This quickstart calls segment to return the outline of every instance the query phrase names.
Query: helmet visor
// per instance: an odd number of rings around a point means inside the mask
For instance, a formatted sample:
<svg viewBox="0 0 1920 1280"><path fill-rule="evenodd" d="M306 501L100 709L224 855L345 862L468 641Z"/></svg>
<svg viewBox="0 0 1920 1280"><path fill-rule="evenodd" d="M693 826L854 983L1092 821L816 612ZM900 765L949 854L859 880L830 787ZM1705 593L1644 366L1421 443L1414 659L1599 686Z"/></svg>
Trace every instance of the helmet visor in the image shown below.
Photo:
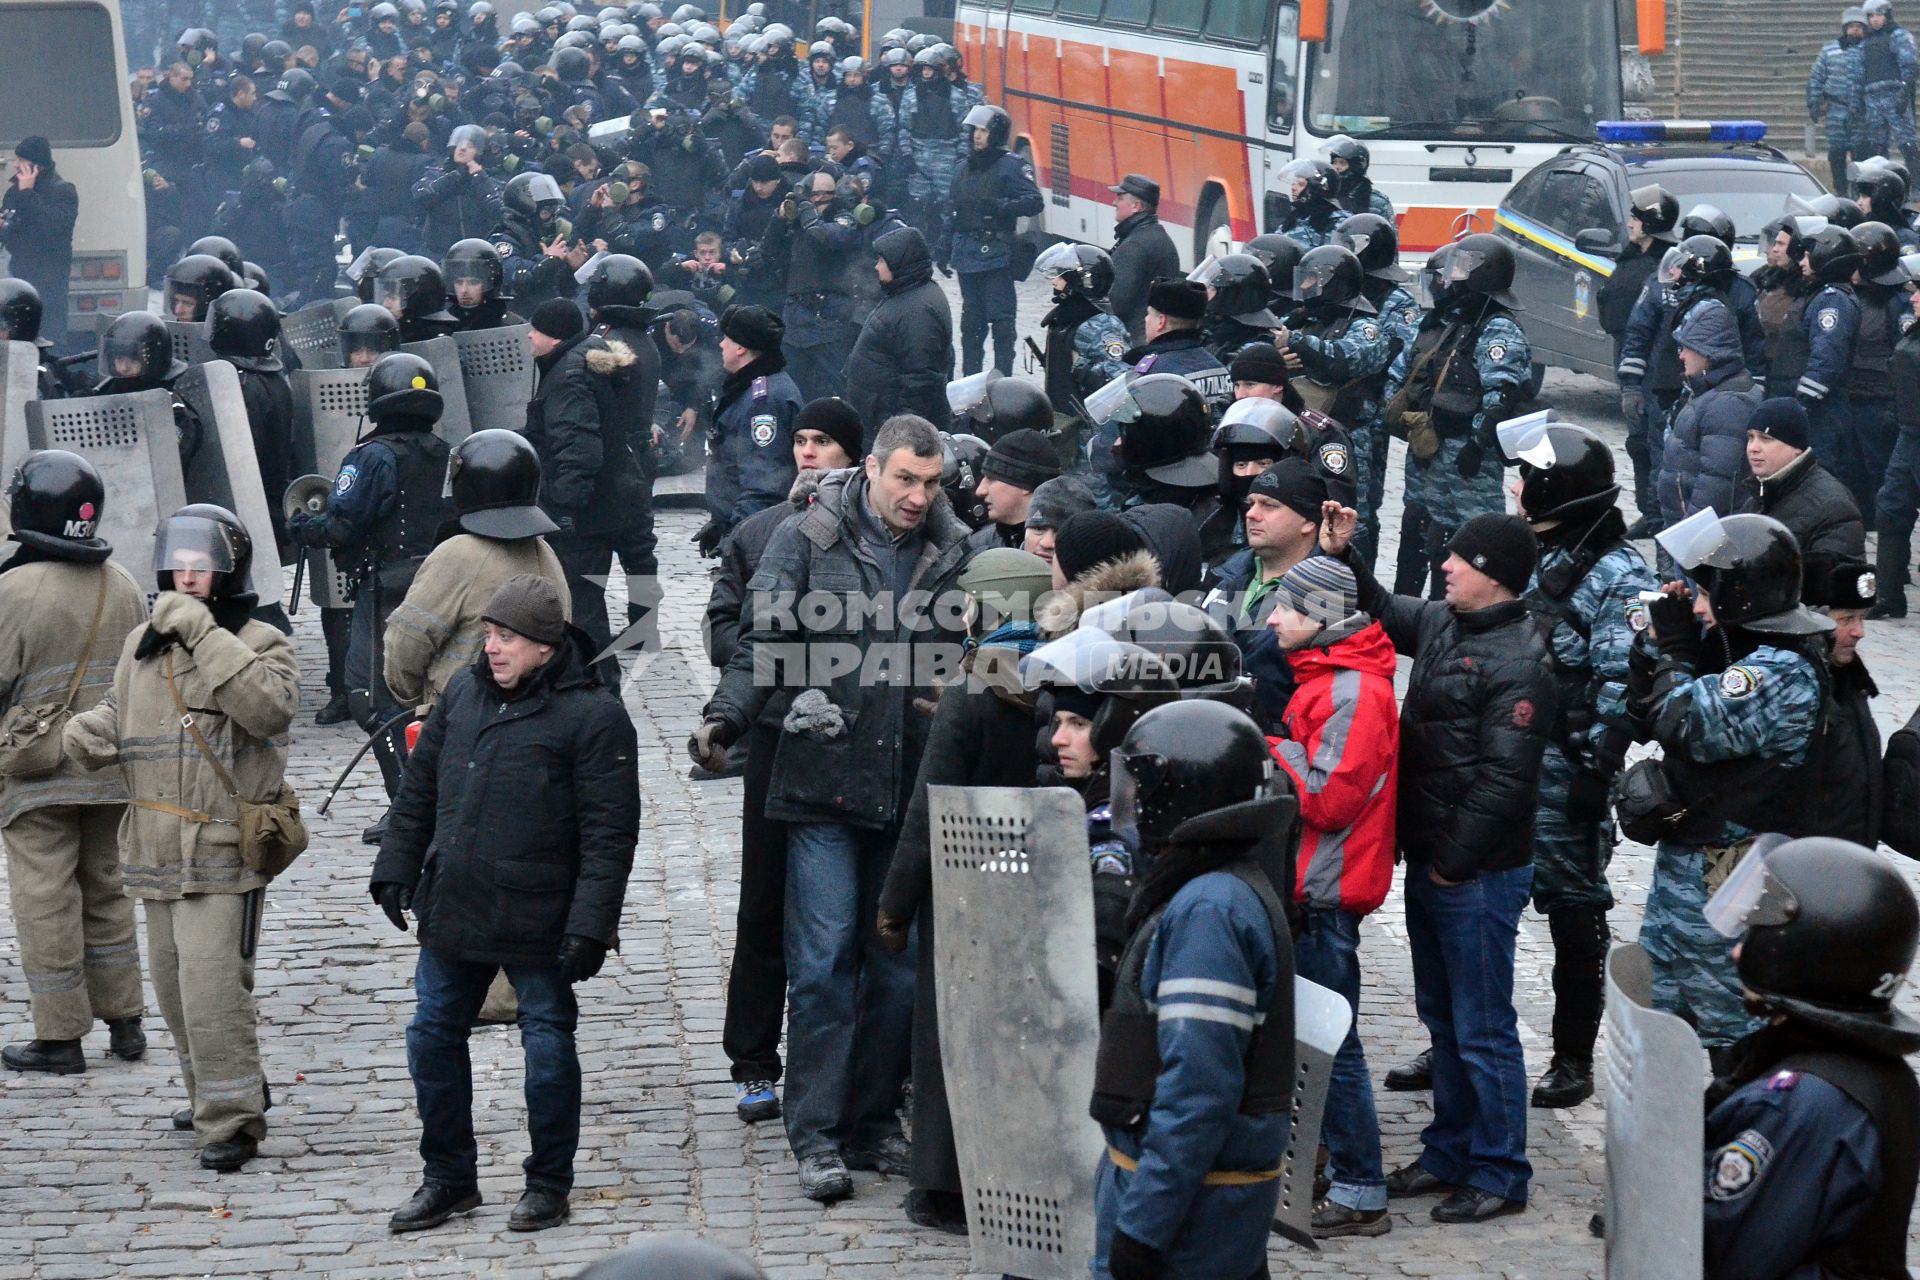
<svg viewBox="0 0 1920 1280"><path fill-rule="evenodd" d="M224 523L207 517L175 515L163 522L156 535L153 564L156 573L179 571L231 572L236 562L236 552L232 531Z"/></svg>
<svg viewBox="0 0 1920 1280"><path fill-rule="evenodd" d="M1729 544L1720 516L1711 506L1687 517L1656 535L1656 540L1683 569L1691 572L1704 565L1712 565L1714 556Z"/></svg>
<svg viewBox="0 0 1920 1280"><path fill-rule="evenodd" d="M1131 369L1112 380L1084 400L1084 406L1091 421L1098 427L1112 421L1127 422L1137 416L1138 408L1132 397L1130 384L1138 375Z"/></svg>
<svg viewBox="0 0 1920 1280"><path fill-rule="evenodd" d="M1205 287L1212 288L1217 284L1222 270L1219 258L1215 255L1210 254L1196 266L1185 279L1191 282L1198 283Z"/></svg>
<svg viewBox="0 0 1920 1280"><path fill-rule="evenodd" d="M1319 264L1312 267L1297 267L1294 274L1294 295L1301 303L1310 302L1322 296L1331 282L1333 271L1331 264Z"/></svg>
<svg viewBox="0 0 1920 1280"><path fill-rule="evenodd" d="M382 276L375 281L373 288L373 299L376 304L383 306L397 315L402 313L417 291L418 282L411 278Z"/></svg>
<svg viewBox="0 0 1920 1280"><path fill-rule="evenodd" d="M1165 756L1155 753L1137 753L1129 755L1117 748L1110 755L1110 781L1111 831L1131 848L1138 849L1141 841L1140 822L1142 802L1150 797L1166 783L1168 762Z"/></svg>
<svg viewBox="0 0 1920 1280"><path fill-rule="evenodd" d="M1738 940L1751 928L1785 925L1798 915L1800 905L1796 896L1768 871L1767 856L1774 847L1786 842L1783 836L1769 835L1759 838L1704 907L1703 915L1707 923L1724 938Z"/></svg>
<svg viewBox="0 0 1920 1280"><path fill-rule="evenodd" d="M370 366L378 356L399 350L399 337L397 329L381 329L350 331L342 330L339 339L343 362L349 367Z"/></svg>
<svg viewBox="0 0 1920 1280"><path fill-rule="evenodd" d="M1035 261L1035 269L1048 279L1052 280L1078 271L1081 265L1074 245L1067 242L1061 242L1047 248Z"/></svg>
<svg viewBox="0 0 1920 1280"><path fill-rule="evenodd" d="M109 331L102 343L102 373L107 376L119 377L140 376L160 372L149 367L149 349L142 333L137 331L116 333ZM121 365L129 361L138 367L127 366L132 372L121 372Z"/></svg>
<svg viewBox="0 0 1920 1280"><path fill-rule="evenodd" d="M356 285L374 270L375 256L383 251L378 247L369 247L361 252L345 269L344 273L347 279Z"/></svg>
<svg viewBox="0 0 1920 1280"><path fill-rule="evenodd" d="M1504 421L1497 428L1497 439L1504 456L1510 460L1527 464L1537 468L1550 468L1554 463L1556 455L1548 436L1547 428L1554 420L1553 410L1541 411Z"/></svg>
<svg viewBox="0 0 1920 1280"><path fill-rule="evenodd" d="M1458 284L1469 280L1476 271L1488 262L1488 255L1480 251L1454 246L1448 254L1442 267L1443 277L1447 283Z"/></svg>
<svg viewBox="0 0 1920 1280"><path fill-rule="evenodd" d="M165 288L164 305L167 318L177 320L196 321L205 320L206 309L211 299L210 291L201 285L168 279Z"/></svg>
<svg viewBox="0 0 1920 1280"><path fill-rule="evenodd" d="M1210 447L1216 451L1230 445L1259 446L1271 444L1278 450L1276 457L1285 456L1299 430L1299 421L1292 411L1275 401L1258 398L1237 400L1227 409L1212 437Z"/></svg>
<svg viewBox="0 0 1920 1280"><path fill-rule="evenodd" d="M956 417L968 415L985 402L990 386L1001 376L997 370L989 369L980 373L957 379L947 384L946 393L950 411Z"/></svg>

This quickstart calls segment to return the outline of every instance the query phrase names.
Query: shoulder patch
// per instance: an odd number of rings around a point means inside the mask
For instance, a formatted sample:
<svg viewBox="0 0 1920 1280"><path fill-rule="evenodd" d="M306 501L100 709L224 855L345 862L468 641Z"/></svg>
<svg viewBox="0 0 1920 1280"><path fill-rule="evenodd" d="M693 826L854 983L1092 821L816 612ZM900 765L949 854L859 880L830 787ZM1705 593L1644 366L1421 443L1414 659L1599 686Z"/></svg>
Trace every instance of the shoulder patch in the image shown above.
<svg viewBox="0 0 1920 1280"><path fill-rule="evenodd" d="M1636 633L1645 631L1650 624L1650 616L1646 605L1636 600L1627 605L1625 611L1625 620L1630 630Z"/></svg>
<svg viewBox="0 0 1920 1280"><path fill-rule="evenodd" d="M343 467L339 473L335 482L334 491L337 496L343 496L350 492L357 480L357 465L350 464Z"/></svg>
<svg viewBox="0 0 1920 1280"><path fill-rule="evenodd" d="M1105 342L1104 349L1108 358L1117 361L1122 358L1127 348L1126 341L1119 337L1111 337Z"/></svg>
<svg viewBox="0 0 1920 1280"><path fill-rule="evenodd" d="M1338 444L1328 444L1321 447L1318 453L1318 459L1323 469L1332 475L1344 475L1349 467L1349 457L1345 447Z"/></svg>
<svg viewBox="0 0 1920 1280"><path fill-rule="evenodd" d="M511 258L516 253L516 249L512 242L507 240L500 240L494 246L497 253L502 259Z"/></svg>
<svg viewBox="0 0 1920 1280"><path fill-rule="evenodd" d="M1494 341L1488 349L1488 356L1491 360L1500 361L1505 359L1508 348L1504 341Z"/></svg>
<svg viewBox="0 0 1920 1280"><path fill-rule="evenodd" d="M1747 1129L1714 1154L1708 1195L1714 1200L1727 1201L1741 1198L1750 1190L1772 1157L1773 1150L1770 1142L1756 1130Z"/></svg>
<svg viewBox="0 0 1920 1280"><path fill-rule="evenodd" d="M1766 1092L1783 1092L1792 1091L1797 1085L1802 1077L1800 1072L1783 1070L1776 1073L1769 1078L1764 1088Z"/></svg>
<svg viewBox="0 0 1920 1280"><path fill-rule="evenodd" d="M1829 308L1820 312L1817 317L1817 324L1824 331L1833 331L1838 325L1838 313L1833 309Z"/></svg>
<svg viewBox="0 0 1920 1280"><path fill-rule="evenodd" d="M750 433L755 446L764 448L772 443L777 433L777 419L772 413L753 416L750 422Z"/></svg>
<svg viewBox="0 0 1920 1280"><path fill-rule="evenodd" d="M653 231L657 233L664 232L667 225L667 220L664 212L655 211L651 219L651 226Z"/></svg>
<svg viewBox="0 0 1920 1280"><path fill-rule="evenodd" d="M1719 678L1719 690L1722 696L1731 700L1745 699L1757 691L1762 681L1762 673L1756 668L1743 665L1736 665L1725 670Z"/></svg>
<svg viewBox="0 0 1920 1280"><path fill-rule="evenodd" d="M1514 728L1522 730L1528 729L1534 722L1536 714L1536 707L1531 699L1521 699L1515 703L1512 715L1512 723Z"/></svg>
<svg viewBox="0 0 1920 1280"><path fill-rule="evenodd" d="M750 393L754 402L763 402L769 398L769 384L767 376L759 376L754 379L750 386Z"/></svg>
<svg viewBox="0 0 1920 1280"><path fill-rule="evenodd" d="M207 132L212 133L216 133L220 131L221 127L221 120L220 115L216 114L209 117L207 121Z"/></svg>
<svg viewBox="0 0 1920 1280"><path fill-rule="evenodd" d="M1021 165L1022 176L1030 183L1035 181L1035 171L1031 163L1023 161Z"/></svg>
<svg viewBox="0 0 1920 1280"><path fill-rule="evenodd" d="M1358 326L1358 334L1362 341L1371 344L1377 342L1380 334L1379 326L1371 321L1362 321Z"/></svg>

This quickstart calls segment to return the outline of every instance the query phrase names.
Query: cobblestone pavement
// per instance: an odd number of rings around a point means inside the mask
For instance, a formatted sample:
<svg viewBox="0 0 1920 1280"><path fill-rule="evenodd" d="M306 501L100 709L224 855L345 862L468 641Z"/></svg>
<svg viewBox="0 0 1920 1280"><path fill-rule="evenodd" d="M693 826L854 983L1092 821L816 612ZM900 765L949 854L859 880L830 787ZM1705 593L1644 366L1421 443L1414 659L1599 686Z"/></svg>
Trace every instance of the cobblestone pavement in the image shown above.
<svg viewBox="0 0 1920 1280"><path fill-rule="evenodd" d="M638 731L646 812L618 955L582 991L581 1049L588 1085L572 1223L529 1238L505 1230L526 1148L517 1038L509 1028L476 1032L472 1048L485 1206L474 1216L416 1236L390 1237L383 1221L417 1184L416 1120L403 1051L415 942L388 927L364 891L372 852L357 837L379 810L376 772L364 765L326 817L313 817L314 849L270 890L257 978L263 1054L276 1100L262 1154L244 1173L220 1176L198 1169L188 1136L170 1131L167 1113L183 1102L172 1044L156 1011L149 1018L152 1051L136 1065L106 1059L104 1032L93 1035L83 1077L0 1077L0 1279L320 1275L331 1277L563 1276L634 1237L664 1230L697 1230L754 1254L773 1277L953 1277L967 1274L965 1242L910 1226L899 1209L905 1182L858 1174L856 1197L824 1211L800 1197L779 1127L737 1122L719 1039L736 890L739 782L689 783L683 747L711 681L698 638L708 575L687 541L700 521L688 512L661 517L665 649L626 689ZM1475 1227L1439 1227L1424 1216L1431 1201L1396 1202L1391 1235L1330 1243L1318 1255L1276 1243L1274 1274L1546 1279L1600 1274L1601 1248L1585 1227L1601 1196L1603 1111L1597 1100L1565 1113L1532 1112L1533 1199L1527 1213ZM1362 1031L1376 1076L1421 1048L1398 892L1365 926ZM296 619L305 708L295 734L292 773L310 812L356 745L351 729L313 727L325 661L311 608ZM1920 701L1920 656L1910 624L1877 624L1862 649L1880 681L1879 718L1890 733ZM1544 1068L1551 998L1545 921L1530 915L1523 927L1516 988L1531 1069ZM1652 868L1648 850L1626 844L1613 861L1615 937L1634 936ZM1390 1167L1413 1157L1428 1110L1426 1096L1377 1092ZM1619 440L1611 390L1592 380L1553 376L1546 400ZM31 1035L11 920L0 925L0 1000L8 1040ZM1023 290L1023 330L1035 322L1043 301L1032 286ZM1385 520L1388 543L1397 536L1397 469Z"/></svg>

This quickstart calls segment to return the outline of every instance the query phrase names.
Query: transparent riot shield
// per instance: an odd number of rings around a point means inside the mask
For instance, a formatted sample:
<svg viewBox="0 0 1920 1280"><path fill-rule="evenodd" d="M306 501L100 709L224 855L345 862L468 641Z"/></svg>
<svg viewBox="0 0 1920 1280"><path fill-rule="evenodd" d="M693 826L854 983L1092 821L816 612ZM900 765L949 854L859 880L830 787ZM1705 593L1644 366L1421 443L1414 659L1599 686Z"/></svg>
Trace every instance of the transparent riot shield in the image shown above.
<svg viewBox="0 0 1920 1280"><path fill-rule="evenodd" d="M420 342L403 344L402 351L425 358L434 369L443 403L441 418L434 430L449 446L455 445L472 433L472 428L459 350L451 336L440 336Z"/></svg>
<svg viewBox="0 0 1920 1280"><path fill-rule="evenodd" d="M1098 1038L1094 913L1083 800L1069 788L931 788L930 820L941 1044L971 1234L972 1270L1050 1280L1085 1277L1094 1246L1094 1174L1103 1149L1099 1128L1087 1118Z"/></svg>
<svg viewBox="0 0 1920 1280"><path fill-rule="evenodd" d="M64 449L85 457L101 475L107 497L98 532L112 545L112 558L143 584L152 584L154 539L160 520L187 503L172 397L164 388L149 391L109 396L33 401L26 406L28 446L33 449Z"/></svg>
<svg viewBox="0 0 1920 1280"><path fill-rule="evenodd" d="M368 424L365 418L368 369L303 369L290 375L295 414L294 433L295 471L301 474L318 474L332 479ZM349 608L345 581L333 566L332 557L323 549L307 550L310 597L321 608Z"/></svg>
<svg viewBox="0 0 1920 1280"><path fill-rule="evenodd" d="M1606 1007L1606 1275L1609 1280L1698 1280L1702 1273L1705 1053L1693 1029L1680 1018L1653 1008L1651 960L1638 944L1616 944L1608 957Z"/></svg>
<svg viewBox="0 0 1920 1280"><path fill-rule="evenodd" d="M186 461L185 482L188 502L213 502L234 512L250 532L255 547L250 588L263 608L283 603L284 587L268 496L264 490L250 423L236 369L227 361L217 359L193 366L174 383L174 392L199 416L202 426L199 446ZM273 494L272 502L277 505L281 496Z"/></svg>
<svg viewBox="0 0 1920 1280"><path fill-rule="evenodd" d="M537 375L530 344L531 325L523 324L452 334L451 338L457 345L471 430L493 429L523 430L526 420L527 408L536 387Z"/></svg>

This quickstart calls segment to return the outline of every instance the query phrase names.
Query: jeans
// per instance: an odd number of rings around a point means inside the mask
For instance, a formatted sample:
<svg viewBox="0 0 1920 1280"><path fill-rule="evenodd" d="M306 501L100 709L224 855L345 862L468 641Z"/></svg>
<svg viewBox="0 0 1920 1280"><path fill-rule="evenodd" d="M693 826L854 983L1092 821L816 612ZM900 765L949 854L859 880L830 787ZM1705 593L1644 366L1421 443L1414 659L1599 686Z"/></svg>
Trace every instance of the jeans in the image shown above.
<svg viewBox="0 0 1920 1280"><path fill-rule="evenodd" d="M1329 1150L1330 1198L1347 1208L1366 1211L1384 1209L1387 1203L1378 1123L1367 1065L1358 1031L1361 973L1358 958L1360 916L1344 910L1305 908L1306 924L1294 941L1295 974L1334 991L1349 1003L1355 1019L1334 1059L1324 1114L1322 1137Z"/></svg>
<svg viewBox="0 0 1920 1280"><path fill-rule="evenodd" d="M871 830L834 823L794 823L789 825L785 938L789 990L787 1079L783 1108L790 1145L796 1157L874 1143L899 1131L897 1112L909 1064L915 964L912 948L898 956L886 951L875 930L879 896L898 833L893 830Z"/></svg>
<svg viewBox="0 0 1920 1280"><path fill-rule="evenodd" d="M958 271L962 300L960 351L964 376L981 372L984 347L991 326L994 357L992 365L1004 375L1011 375L1014 368L1014 347L1017 301L1011 270L1005 267L984 271Z"/></svg>
<svg viewBox="0 0 1920 1280"><path fill-rule="evenodd" d="M426 1181L470 1189L477 1183L477 1151L471 1111L472 1085L468 1039L499 965L458 960L421 947L415 975L416 1011L407 1031L408 1063L422 1123L420 1147ZM574 1042L579 1012L574 992L556 964L511 963L503 966L519 1000L518 1022L525 1059L524 1094L532 1152L523 1163L527 1185L566 1194L572 1188L580 1122L581 1072Z"/></svg>
<svg viewBox="0 0 1920 1280"><path fill-rule="evenodd" d="M1532 1170L1526 1155L1528 1084L1512 998L1518 921L1530 895L1532 865L1482 875L1452 887L1434 884L1424 864L1409 863L1406 878L1406 912L1418 1015L1432 1037L1434 1119L1423 1132L1420 1166L1445 1182L1473 1187L1512 1200L1525 1202Z"/></svg>
<svg viewBox="0 0 1920 1280"><path fill-rule="evenodd" d="M747 733L741 826L742 853L735 947L729 972L722 1041L734 1082L779 1081L783 1073L779 1045L787 995L787 971L783 942L788 831L786 824L764 816L779 729L755 724Z"/></svg>

